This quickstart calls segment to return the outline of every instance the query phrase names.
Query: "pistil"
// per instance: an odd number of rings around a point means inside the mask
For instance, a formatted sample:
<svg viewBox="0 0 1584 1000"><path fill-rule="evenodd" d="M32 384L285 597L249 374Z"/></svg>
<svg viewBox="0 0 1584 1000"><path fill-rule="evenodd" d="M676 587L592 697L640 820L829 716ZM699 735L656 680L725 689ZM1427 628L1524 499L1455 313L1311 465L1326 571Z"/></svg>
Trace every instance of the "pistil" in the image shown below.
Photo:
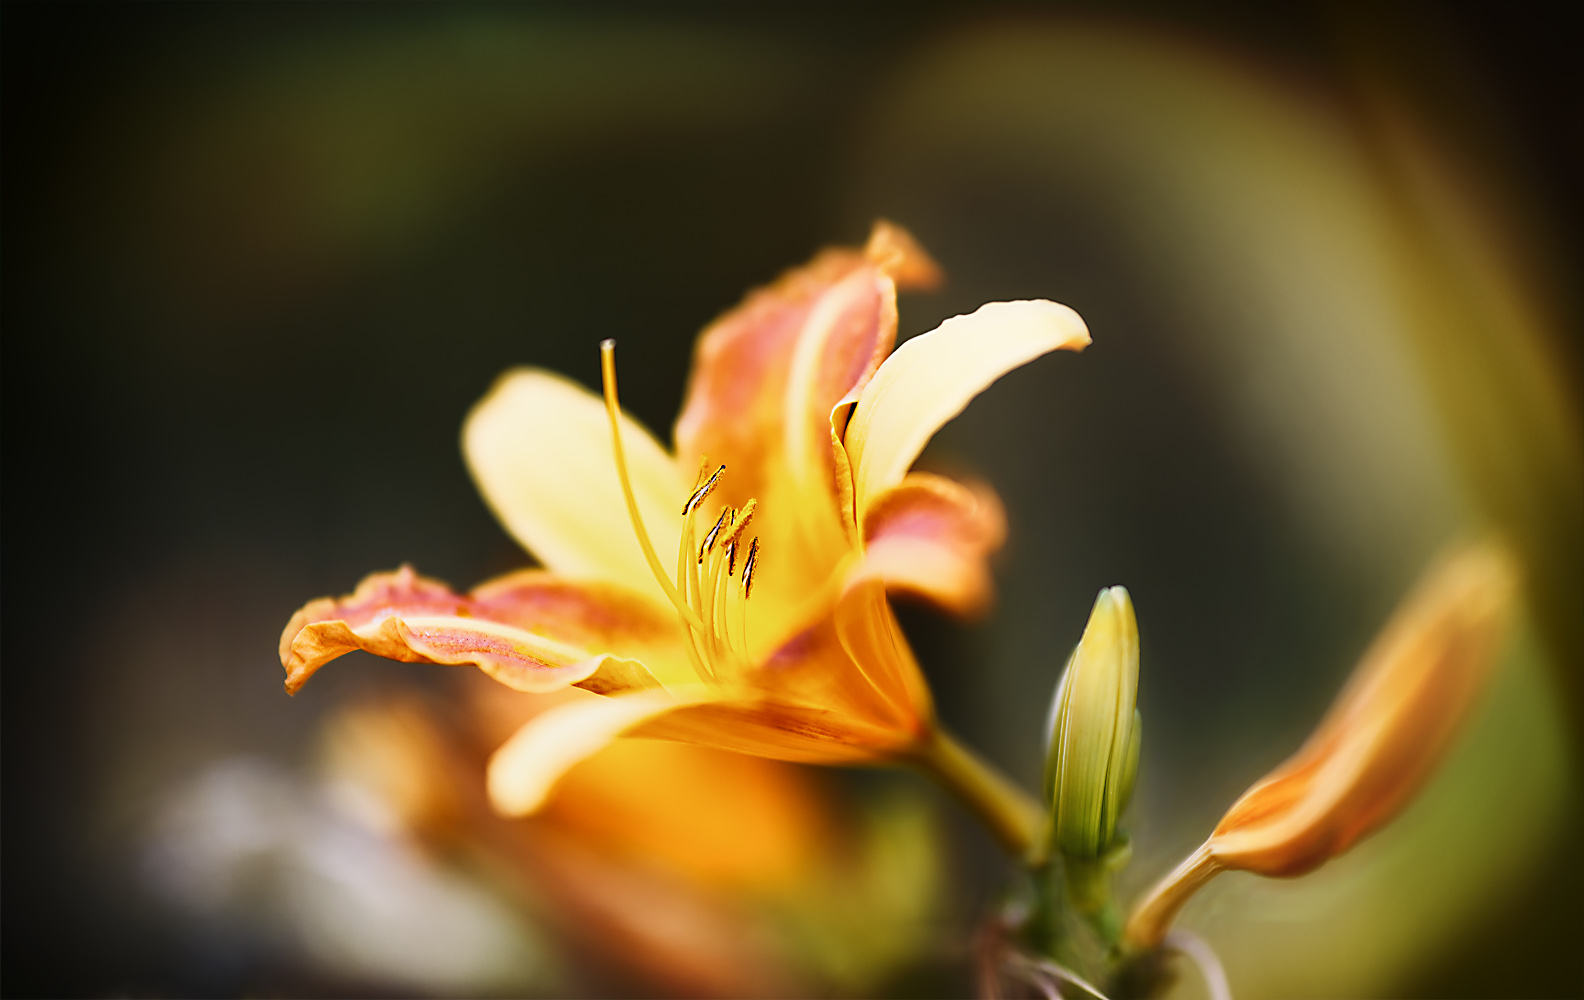
<svg viewBox="0 0 1584 1000"><path fill-rule="evenodd" d="M620 415L614 359L615 339L605 339L600 346L604 400L611 428L613 453L630 520L641 548L655 578L687 624L702 631L705 627L698 616L683 600L666 576L642 520L630 480L620 433Z"/></svg>
<svg viewBox="0 0 1584 1000"><path fill-rule="evenodd" d="M731 580L736 567L737 548L758 504L752 498L740 509L724 505L701 545L697 541L697 519L700 509L727 469L723 464L706 477L708 461L702 462L692 491L682 507L683 521L674 580L666 577L641 518L628 473L620 432L620 416L614 360L615 341L608 339L601 343L601 363L605 404L610 423L615 463L634 532L657 582L676 609L688 638L686 649L695 671L703 681L720 681L722 669L728 666L740 672L749 666L746 626L746 602L750 594L760 541L754 537L743 565L740 599L736 603L740 643L734 639L730 626Z"/></svg>

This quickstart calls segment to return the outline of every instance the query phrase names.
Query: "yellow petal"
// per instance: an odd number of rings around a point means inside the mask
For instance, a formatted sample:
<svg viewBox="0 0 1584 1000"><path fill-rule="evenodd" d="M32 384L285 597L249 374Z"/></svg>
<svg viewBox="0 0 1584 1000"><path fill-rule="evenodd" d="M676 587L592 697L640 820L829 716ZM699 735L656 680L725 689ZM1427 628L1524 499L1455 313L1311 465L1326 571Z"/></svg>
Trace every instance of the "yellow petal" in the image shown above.
<svg viewBox="0 0 1584 1000"><path fill-rule="evenodd" d="M717 693L715 699L664 714L630 730L632 735L649 736L790 761L831 764L882 761L905 755L930 730L932 712L928 688L885 599L883 585L876 579L846 590L833 613L786 641L763 665Z"/></svg>
<svg viewBox="0 0 1584 1000"><path fill-rule="evenodd" d="M672 740L778 760L815 764L851 764L897 759L913 744L913 734L893 726L881 725L821 707L767 698L748 700L716 701L683 707L630 728L630 734Z"/></svg>
<svg viewBox="0 0 1584 1000"><path fill-rule="evenodd" d="M811 775L801 769L751 756L653 739L618 739L569 772L564 784L542 813L543 819L570 832L592 848L674 870L691 881L715 885L795 888L825 857L823 851L837 836Z"/></svg>
<svg viewBox="0 0 1584 1000"><path fill-rule="evenodd" d="M918 595L960 615L981 613L989 603L992 587L986 557L1002 545L1006 531L1004 511L996 494L984 485L967 486L933 474L915 472L872 499L863 525L864 557L849 578L849 584L870 576L884 581L888 590Z"/></svg>
<svg viewBox="0 0 1584 1000"><path fill-rule="evenodd" d="M548 568L574 578L619 581L665 601L633 532L614 463L608 420L602 399L570 379L535 369L516 369L503 375L467 417L462 437L467 463L482 494L503 525ZM681 525L680 509L691 485L692 468L685 473L645 429L623 415L622 436L634 492L648 531L659 553L675 553Z"/></svg>
<svg viewBox="0 0 1584 1000"><path fill-rule="evenodd" d="M528 815L538 810L567 771L640 723L712 697L709 691L695 687L674 692L658 689L612 698L583 698L553 707L527 722L494 753L487 768L487 785L490 798L498 812L513 816Z"/></svg>
<svg viewBox="0 0 1584 1000"><path fill-rule="evenodd" d="M837 604L835 611L836 630L843 647L852 660L854 670L861 670L888 701L902 731L912 737L923 737L933 725L933 707L930 693L919 666L886 599L883 581L871 578L850 580Z"/></svg>
<svg viewBox="0 0 1584 1000"><path fill-rule="evenodd" d="M845 445L852 465L857 515L861 522L876 495L899 482L931 436L944 424L962 411L971 399L1006 372L1054 349L1080 350L1090 342L1084 322L1068 307L1044 300L987 303L973 313L949 319L934 331L905 342L883 363L861 393L846 432Z"/></svg>
<svg viewBox="0 0 1584 1000"><path fill-rule="evenodd" d="M812 706L846 720L856 731L879 730L910 735L918 728L912 690L902 681L904 674L894 665L900 656L917 672L900 632L893 637L901 647L900 654L885 647L883 657L877 654L862 663L855 661L852 650L860 647L863 640L851 619L889 610L869 606L877 599L883 603L883 591L877 582L869 587L832 595L823 618L786 640L759 669L744 677L738 696L739 701L773 701L779 704ZM918 704L928 705L928 692ZM879 742L893 743L893 736Z"/></svg>

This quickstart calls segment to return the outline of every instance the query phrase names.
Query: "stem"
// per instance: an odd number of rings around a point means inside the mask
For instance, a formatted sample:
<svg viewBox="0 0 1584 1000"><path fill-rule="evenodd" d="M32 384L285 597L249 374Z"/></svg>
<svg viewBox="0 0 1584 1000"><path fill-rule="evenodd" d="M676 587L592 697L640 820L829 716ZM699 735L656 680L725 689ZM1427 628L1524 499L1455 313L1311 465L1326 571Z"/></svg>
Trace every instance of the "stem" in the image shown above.
<svg viewBox="0 0 1584 1000"><path fill-rule="evenodd" d="M1111 871L1105 859L1083 860L1067 857L1066 866L1068 898L1109 947L1115 947L1122 937L1122 917L1112 894Z"/></svg>
<svg viewBox="0 0 1584 1000"><path fill-rule="evenodd" d="M953 792L980 817L1007 849L1023 859L1032 854L1044 821L1044 811L1033 798L937 726L916 750L916 761Z"/></svg>

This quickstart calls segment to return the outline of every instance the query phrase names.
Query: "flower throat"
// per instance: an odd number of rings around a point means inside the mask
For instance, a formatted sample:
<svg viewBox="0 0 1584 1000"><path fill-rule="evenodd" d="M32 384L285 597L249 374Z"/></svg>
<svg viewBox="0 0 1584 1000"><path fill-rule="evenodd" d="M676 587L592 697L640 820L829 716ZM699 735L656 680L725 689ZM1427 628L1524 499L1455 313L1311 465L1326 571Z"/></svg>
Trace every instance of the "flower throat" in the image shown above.
<svg viewBox="0 0 1584 1000"><path fill-rule="evenodd" d="M683 520L674 579L667 575L644 526L630 480L621 438L613 339L606 339L600 344L604 403L610 424L615 463L633 531L656 580L675 608L690 640L686 648L693 667L703 681L717 681L725 670L743 672L750 664L746 626L746 602L751 595L760 546L756 536L742 553L743 536L753 517L758 501L750 498L742 508L724 506L701 543L698 538L699 511L726 471L723 464L711 472L707 458L702 461L693 489L682 507ZM737 587L731 585L740 561L741 573Z"/></svg>

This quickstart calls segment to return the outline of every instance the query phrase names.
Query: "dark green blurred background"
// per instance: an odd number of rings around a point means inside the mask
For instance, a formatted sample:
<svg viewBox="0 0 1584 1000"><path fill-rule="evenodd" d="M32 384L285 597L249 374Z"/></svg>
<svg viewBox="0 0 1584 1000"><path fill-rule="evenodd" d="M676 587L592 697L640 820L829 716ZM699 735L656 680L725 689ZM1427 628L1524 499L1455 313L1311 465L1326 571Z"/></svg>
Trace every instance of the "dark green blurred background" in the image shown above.
<svg viewBox="0 0 1584 1000"><path fill-rule="evenodd" d="M1580 712L1577 257L1584 158L1575 47L1562 27L1500 8L1402 9L1385 20L1352 8L946 6L7 5L3 15L4 635L4 982L7 994L388 994L400 986L339 975L241 932L207 936L153 895L140 861L154 804L208 762L239 753L298 760L322 716L378 671L432 684L428 670L353 656L288 701L275 655L279 630L299 603L405 561L462 587L527 561L476 497L456 447L462 416L503 368L527 362L596 382L598 339L621 338L624 404L653 429L671 426L696 330L752 287L832 242L859 242L879 215L909 226L949 273L943 291L902 299L903 337L994 298L1052 297L1087 319L1095 346L1015 372L944 433L926 460L994 483L1012 518L996 616L972 627L904 611L948 722L1022 780L1034 780L1046 697L1099 586L1125 582L1137 602L1145 643L1138 880L1192 847L1241 789L1297 745L1392 605L1439 545L1493 522L1515 534L1539 586L1517 658L1537 677L1490 732L1527 769L1457 786L1527 788L1524 806L1446 792L1441 801L1516 819L1512 841L1473 838L1458 865L1500 854L1501 885L1445 895L1447 913L1406 958L1306 989L1264 972L1252 992L1359 990L1408 995L1578 995L1581 977L1576 767ZM991 843L964 822L954 829L965 923L1005 875ZM965 962L940 962L901 989L966 991ZM1320 926L1368 925L1369 900L1336 892ZM1347 944L1288 916L1325 962L1350 962ZM1468 880L1458 868L1412 875L1444 887ZM1504 368L1506 336L1523 339L1525 363ZM1240 933L1205 908L1205 933Z"/></svg>

